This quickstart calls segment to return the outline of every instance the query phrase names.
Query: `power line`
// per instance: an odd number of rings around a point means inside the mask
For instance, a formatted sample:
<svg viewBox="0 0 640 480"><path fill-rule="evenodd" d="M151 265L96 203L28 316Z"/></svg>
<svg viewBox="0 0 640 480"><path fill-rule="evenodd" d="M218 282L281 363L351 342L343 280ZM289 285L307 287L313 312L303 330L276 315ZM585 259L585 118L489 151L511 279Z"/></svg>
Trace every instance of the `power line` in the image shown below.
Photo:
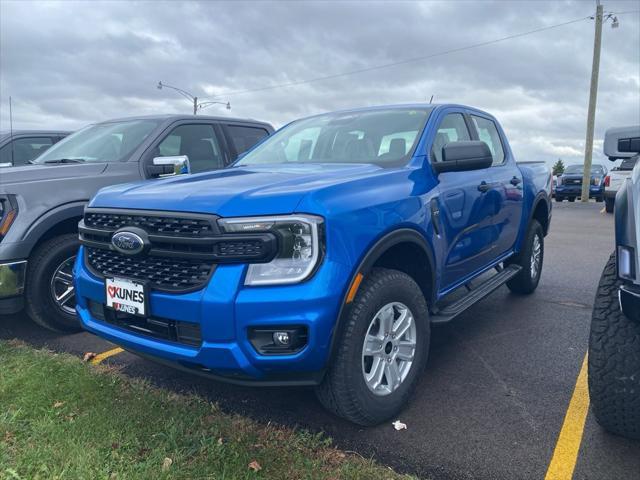
<svg viewBox="0 0 640 480"><path fill-rule="evenodd" d="M225 92L215 96L230 96L264 91L300 85L343 77L397 66L412 63L418 62L437 57L490 45L517 38L565 26L593 18L590 15L561 23L535 29L487 41L442 51L427 55L403 60L349 71L340 73L285 83L251 89L237 91ZM632 12L621 12L624 13L634 13Z"/></svg>

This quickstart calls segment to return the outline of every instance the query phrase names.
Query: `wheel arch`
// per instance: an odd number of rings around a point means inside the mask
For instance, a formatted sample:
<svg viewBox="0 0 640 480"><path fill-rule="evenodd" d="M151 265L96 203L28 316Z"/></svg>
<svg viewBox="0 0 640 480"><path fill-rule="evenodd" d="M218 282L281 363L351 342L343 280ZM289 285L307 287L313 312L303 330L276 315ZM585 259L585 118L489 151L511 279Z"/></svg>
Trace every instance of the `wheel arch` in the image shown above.
<svg viewBox="0 0 640 480"><path fill-rule="evenodd" d="M546 236L549 230L550 224L551 203L546 193L541 191L534 200L527 225L528 226L534 218L536 220L542 225L544 235Z"/></svg>
<svg viewBox="0 0 640 480"><path fill-rule="evenodd" d="M24 235L22 240L28 245L28 256L30 256L36 248L44 242L58 235L77 232L77 224L83 216L84 208L87 203L83 201L66 204L49 211L38 218L27 231Z"/></svg>
<svg viewBox="0 0 640 480"><path fill-rule="evenodd" d="M360 285L360 280L375 267L391 268L402 271L412 277L421 289L429 306L433 304L436 294L436 275L434 255L430 245L421 233L411 228L400 228L386 234L370 247L352 274L348 287L344 295L332 336L330 346L330 351L327 362L327 367L331 364L336 354L338 342L343 330L350 305L349 297L352 290L357 291Z"/></svg>

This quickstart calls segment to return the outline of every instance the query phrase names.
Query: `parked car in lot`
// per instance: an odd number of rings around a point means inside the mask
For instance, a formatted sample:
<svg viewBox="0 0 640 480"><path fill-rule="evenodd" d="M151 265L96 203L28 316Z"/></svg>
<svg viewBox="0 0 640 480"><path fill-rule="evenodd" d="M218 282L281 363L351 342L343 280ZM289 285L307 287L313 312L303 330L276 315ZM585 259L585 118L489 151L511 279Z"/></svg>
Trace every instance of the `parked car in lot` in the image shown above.
<svg viewBox="0 0 640 480"><path fill-rule="evenodd" d="M605 205L607 213L612 213L614 208L616 194L622 187L626 179L630 177L639 156L637 152L640 151L640 125L635 126L615 128L610 129L605 133L604 148L605 155L612 161L622 160L620 165L610 170L605 179Z"/></svg>
<svg viewBox="0 0 640 480"><path fill-rule="evenodd" d="M561 202L566 199L570 202L574 202L576 198L580 198L582 186L584 167L582 164L574 164L566 167L564 172L559 178L555 191L555 198L557 202ZM593 164L591 170L589 198L594 198L599 202L604 201L604 194L605 190L604 181L607 171L604 166L597 164Z"/></svg>
<svg viewBox="0 0 640 480"><path fill-rule="evenodd" d="M615 231L616 247L602 273L594 304L589 345L588 362L589 389L592 409L599 423L610 432L640 440L640 162L637 162L631 176L626 181L616 198L615 211ZM636 154L640 151L636 144Z"/></svg>
<svg viewBox="0 0 640 480"><path fill-rule="evenodd" d="M319 400L334 413L362 425L374 425L395 415L408 399L428 358L431 324L447 322L505 283L512 291L526 295L537 288L543 264L544 240L551 220L550 171L544 163L517 164L501 127L491 115L469 107L450 105L413 105L372 108L325 114L293 122L250 151L228 170L102 189L92 200L79 227L82 246L74 269L78 316L85 329L155 361L232 382L253 385L315 385Z"/></svg>
<svg viewBox="0 0 640 480"><path fill-rule="evenodd" d="M233 162L239 154L271 133L273 129L268 123L227 118L165 115L114 120L91 125L60 141L35 160L35 164L5 169L0 175L0 313L16 313L26 302L26 309L32 319L42 326L61 331L78 329L75 312L75 296L71 273L78 246L77 226L87 202L101 187L143 179L153 179L183 169L198 172L223 168Z"/></svg>
<svg viewBox="0 0 640 480"><path fill-rule="evenodd" d="M15 166L26 165L53 145L70 134L72 132L66 131L23 130L18 130L11 132L0 131L0 168Z"/></svg>

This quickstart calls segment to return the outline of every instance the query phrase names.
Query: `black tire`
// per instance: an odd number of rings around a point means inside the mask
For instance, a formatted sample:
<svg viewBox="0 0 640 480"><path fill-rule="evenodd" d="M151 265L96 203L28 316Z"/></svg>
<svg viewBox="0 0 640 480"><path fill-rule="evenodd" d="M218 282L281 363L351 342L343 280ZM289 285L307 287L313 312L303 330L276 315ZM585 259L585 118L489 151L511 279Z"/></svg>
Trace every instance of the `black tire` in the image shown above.
<svg viewBox="0 0 640 480"><path fill-rule="evenodd" d="M602 196L597 196L596 198L596 202L598 203L602 203L604 201L604 197Z"/></svg>
<svg viewBox="0 0 640 480"><path fill-rule="evenodd" d="M430 325L426 301L421 290L414 280L405 273L395 270L375 268L367 275L346 315L345 324L338 340L336 356L321 385L316 388L316 394L323 406L337 415L357 424L365 426L371 426L379 424L394 417L406 404L427 362L430 338ZM413 363L404 380L395 391L384 396L375 395L366 384L363 374L363 345L370 323L381 308L392 302L401 302L411 310L416 324L416 347Z"/></svg>
<svg viewBox="0 0 640 480"><path fill-rule="evenodd" d="M517 275L507 282L507 286L512 292L520 294L530 294L537 288L540 278L543 265L544 255L544 232L538 220L532 219L528 228L521 251L518 255L507 262L509 265L513 264L518 265L523 268ZM535 276L533 273L533 266L531 260L534 248L534 242L537 235L540 246L539 263Z"/></svg>
<svg viewBox="0 0 640 480"><path fill-rule="evenodd" d="M555 201L560 203L563 202L564 199L565 198L557 195L556 194Z"/></svg>
<svg viewBox="0 0 640 480"><path fill-rule="evenodd" d="M575 202L576 198L577 197L569 197L568 200L570 202Z"/></svg>
<svg viewBox="0 0 640 480"><path fill-rule="evenodd" d="M28 265L27 280L25 291L26 310L31 319L39 325L53 331L70 333L80 331L81 327L76 315L64 311L55 300L51 291L51 281L58 267L66 260L76 255L79 245L78 234L64 234L46 241L37 248L30 257Z"/></svg>
<svg viewBox="0 0 640 480"><path fill-rule="evenodd" d="M618 301L618 289L621 284L616 274L615 252L610 258L603 271L597 291L593 310L589 343L588 364L588 378L590 398L592 410L599 424L609 432L635 439L640 439L640 324L629 319L621 312Z"/></svg>
<svg viewBox="0 0 640 480"><path fill-rule="evenodd" d="M613 213L614 209L615 202L615 198L609 197L607 198L605 198L605 209L607 213Z"/></svg>

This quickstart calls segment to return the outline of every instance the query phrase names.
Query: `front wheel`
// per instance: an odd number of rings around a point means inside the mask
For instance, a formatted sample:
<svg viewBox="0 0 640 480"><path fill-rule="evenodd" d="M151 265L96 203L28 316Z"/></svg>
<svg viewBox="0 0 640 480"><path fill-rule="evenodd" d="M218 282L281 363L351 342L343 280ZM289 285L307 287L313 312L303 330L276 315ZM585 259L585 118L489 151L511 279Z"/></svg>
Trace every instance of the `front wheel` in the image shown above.
<svg viewBox="0 0 640 480"><path fill-rule="evenodd" d="M344 327L339 334L336 357L321 385L316 388L317 396L325 408L350 421L363 426L372 426L394 417L405 405L427 361L430 337L430 327L426 301L420 288L411 277L400 271L377 268L367 275L348 311Z"/></svg>
<svg viewBox="0 0 640 480"><path fill-rule="evenodd" d="M575 202L576 198L577 197L569 197L568 200L570 202Z"/></svg>
<svg viewBox="0 0 640 480"><path fill-rule="evenodd" d="M594 304L589 342L588 369L589 394L593 412L599 424L612 433L640 440L640 372L640 323L635 322L623 315L618 302L618 290L621 284L616 274L616 257L613 253L602 273Z"/></svg>
<svg viewBox="0 0 640 480"><path fill-rule="evenodd" d="M75 292L73 283L72 270L79 246L78 234L65 234L51 239L40 245L30 258L25 292L27 313L34 322L50 330L61 332L73 332L81 330L75 311Z"/></svg>
<svg viewBox="0 0 640 480"><path fill-rule="evenodd" d="M559 203L563 202L564 198L562 196L558 196L556 193L555 201Z"/></svg>
<svg viewBox="0 0 640 480"><path fill-rule="evenodd" d="M537 220L531 220L522 248L519 254L507 263L521 266L521 270L517 275L507 282L507 286L512 292L522 294L531 294L537 287L540 279L544 257L544 235L543 230L540 224Z"/></svg>

